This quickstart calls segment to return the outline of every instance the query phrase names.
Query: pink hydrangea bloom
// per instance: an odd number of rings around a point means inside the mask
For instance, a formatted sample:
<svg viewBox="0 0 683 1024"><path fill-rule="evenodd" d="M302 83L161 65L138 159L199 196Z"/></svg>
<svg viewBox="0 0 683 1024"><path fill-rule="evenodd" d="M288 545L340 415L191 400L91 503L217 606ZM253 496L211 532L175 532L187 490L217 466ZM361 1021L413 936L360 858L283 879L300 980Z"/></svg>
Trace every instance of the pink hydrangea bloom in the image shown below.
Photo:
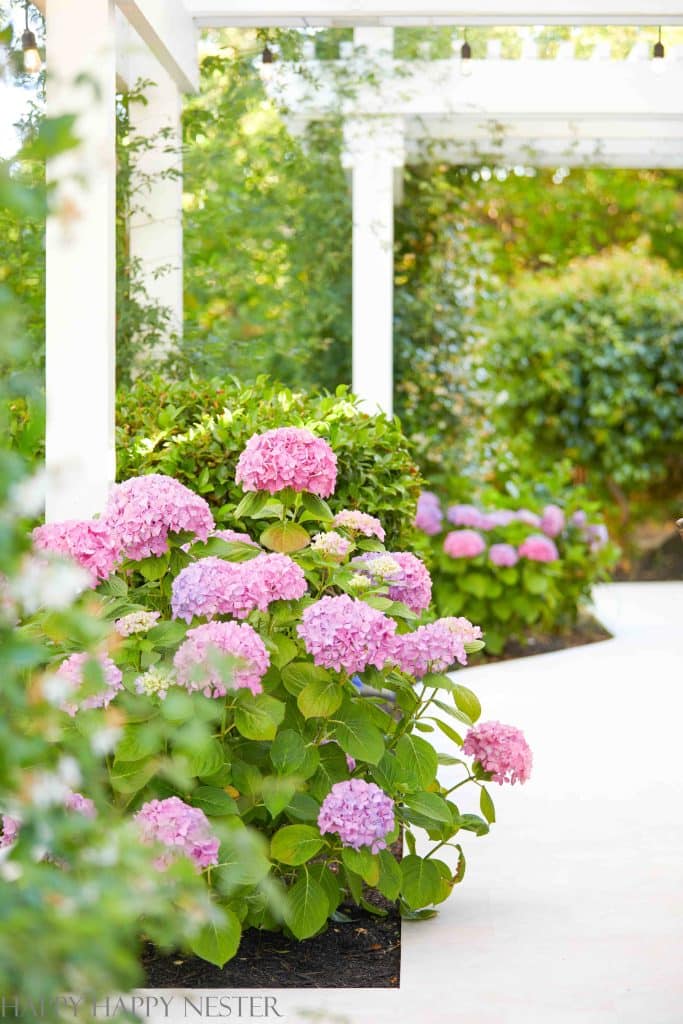
<svg viewBox="0 0 683 1024"><path fill-rule="evenodd" d="M488 556L493 565L500 567L512 567L518 562L519 558L517 551L513 545L506 543L498 543L492 545L488 552Z"/></svg>
<svg viewBox="0 0 683 1024"><path fill-rule="evenodd" d="M428 536L432 536L440 532L442 525L443 515L438 498L433 492L427 491L423 491L418 498L416 514L414 521L414 525Z"/></svg>
<svg viewBox="0 0 683 1024"><path fill-rule="evenodd" d="M431 599L432 583L429 573L424 564L417 556L407 552L397 552L377 553L369 552L354 561L353 565L369 575L375 582L389 584L388 595L391 600L403 603L415 613L419 613L428 607Z"/></svg>
<svg viewBox="0 0 683 1024"><path fill-rule="evenodd" d="M352 533L358 533L368 537L373 536L377 537L380 541L384 541L385 537L385 532L379 519L361 511L345 509L335 515L331 525L345 529Z"/></svg>
<svg viewBox="0 0 683 1024"><path fill-rule="evenodd" d="M532 753L522 732L515 727L502 724L496 721L481 723L470 729L466 735L462 749L465 754L473 757L486 772L491 772L493 781L502 784L506 782L513 784L518 781L523 784L530 777L532 766Z"/></svg>
<svg viewBox="0 0 683 1024"><path fill-rule="evenodd" d="M334 784L322 804L318 819L318 826L321 833L338 833L343 846L358 850L365 845L374 853L386 848L386 837L395 827L393 800L375 784L359 779L352 779Z"/></svg>
<svg viewBox="0 0 683 1024"><path fill-rule="evenodd" d="M263 554L245 562L228 562L220 558L211 556L200 559L184 568L174 579L172 587L172 616L190 622L194 616L211 617L218 615L230 615L236 618L246 618L255 608L265 612L271 602L278 600L297 600L306 593L307 585L302 568L286 555L277 553Z"/></svg>
<svg viewBox="0 0 683 1024"><path fill-rule="evenodd" d="M474 625L471 621L464 617L446 617L439 620L442 624L459 638L464 643L468 643L482 639L483 635L481 629L478 625Z"/></svg>
<svg viewBox="0 0 683 1024"><path fill-rule="evenodd" d="M467 657L464 646L464 641L458 633L450 628L447 620L441 619L410 632L395 637L391 660L395 662L402 671L419 679L430 673L438 673L448 670L456 661L463 665L467 665Z"/></svg>
<svg viewBox="0 0 683 1024"><path fill-rule="evenodd" d="M229 543L243 543L254 547L260 550L260 545L246 533L236 531L229 529L217 529L209 536L217 538Z"/></svg>
<svg viewBox="0 0 683 1024"><path fill-rule="evenodd" d="M77 692L83 683L85 667L89 662L98 662L104 679L104 687L100 692L87 696L78 703L66 701L61 704L61 708L71 716L75 715L78 710L82 710L108 706L119 691L123 690L122 673L110 657L103 655L94 656L87 653L76 653L67 658L58 668L56 675L70 684L73 691Z"/></svg>
<svg viewBox="0 0 683 1024"><path fill-rule="evenodd" d="M446 536L443 547L445 553L453 558L458 558L465 557L470 558L475 557L483 553L486 549L486 543L479 533L473 530L467 529L462 529L449 532Z"/></svg>
<svg viewBox="0 0 683 1024"><path fill-rule="evenodd" d="M585 511L581 510L575 511L570 518L570 524L580 528L584 527L587 523L587 515Z"/></svg>
<svg viewBox="0 0 683 1024"><path fill-rule="evenodd" d="M20 828L20 822L16 819L9 815L1 815L0 819L2 826L2 831L0 834L0 849L6 848L10 846L16 841Z"/></svg>
<svg viewBox="0 0 683 1024"><path fill-rule="evenodd" d="M489 523L488 528L505 527L514 521L517 515L512 510L504 509L498 509L491 512L487 513L486 517Z"/></svg>
<svg viewBox="0 0 683 1024"><path fill-rule="evenodd" d="M192 532L204 542L214 528L213 517L205 500L173 478L158 474L150 474L129 479L113 487L102 517L119 541L125 557L137 561L152 556L161 556L167 551L169 533Z"/></svg>
<svg viewBox="0 0 683 1024"><path fill-rule="evenodd" d="M604 524L593 524L587 523L583 530L584 537L589 544L591 552L596 553L606 546L609 540L609 536L607 528Z"/></svg>
<svg viewBox="0 0 683 1024"><path fill-rule="evenodd" d="M314 536L311 545L311 549L316 551L323 555L339 561L343 560L349 552L353 546L351 542L335 531L331 530L326 533L319 533Z"/></svg>
<svg viewBox="0 0 683 1024"><path fill-rule="evenodd" d="M448 507L447 512L447 519L454 525L458 526L479 528L482 514L476 506L468 504L457 504Z"/></svg>
<svg viewBox="0 0 683 1024"><path fill-rule="evenodd" d="M96 810L94 802L90 798L84 797L81 793L73 792L66 796L64 804L67 809L75 811L89 818L94 818L96 815Z"/></svg>
<svg viewBox="0 0 683 1024"><path fill-rule="evenodd" d="M114 628L116 633L123 637L128 637L135 634L146 632L155 626L161 614L159 611L141 611L143 610L129 613L114 622Z"/></svg>
<svg viewBox="0 0 683 1024"><path fill-rule="evenodd" d="M290 487L296 492L307 491L324 498L329 496L335 491L337 464L336 456L327 442L303 428L286 427L274 429L251 437L238 460L236 479L246 491L266 491L273 494Z"/></svg>
<svg viewBox="0 0 683 1024"><path fill-rule="evenodd" d="M270 658L264 643L251 626L245 623L225 622L210 622L189 630L184 641L175 654L174 663L178 682L190 691L201 690L207 697L218 698L225 696L229 688L234 689L248 688L254 695L262 692L261 680L270 665ZM230 655L240 660L232 670L232 679L227 684L219 664L214 664L216 655Z"/></svg>
<svg viewBox="0 0 683 1024"><path fill-rule="evenodd" d="M552 538L556 537L563 531L565 524L565 516L563 510L558 506L554 504L549 504L543 509L541 517L540 526L543 533Z"/></svg>
<svg viewBox="0 0 683 1024"><path fill-rule="evenodd" d="M541 517L537 514L527 509L520 509L515 514L515 519L520 522L533 527L539 528L541 524Z"/></svg>
<svg viewBox="0 0 683 1024"><path fill-rule="evenodd" d="M558 560L559 556L557 548L554 542L549 538L543 535L530 535L519 547L518 552L520 556L532 561L549 563Z"/></svg>
<svg viewBox="0 0 683 1024"><path fill-rule="evenodd" d="M306 608L297 629L316 665L340 671L344 670L350 675L362 671L369 665L382 668L391 651L396 628L396 623L361 600L355 600L346 595L332 597L326 596Z"/></svg>
<svg viewBox="0 0 683 1024"><path fill-rule="evenodd" d="M140 830L141 841L145 844L159 843L169 848L154 861L156 869L163 871L180 856L188 857L200 870L218 864L219 839L213 835L209 821L201 809L189 806L178 797L174 796L163 800L153 800L144 804L134 818Z"/></svg>
<svg viewBox="0 0 683 1024"><path fill-rule="evenodd" d="M35 549L66 555L71 558L90 573L93 586L109 577L117 564L120 552L120 542L107 524L100 520L68 520L45 524L34 529L32 536Z"/></svg>

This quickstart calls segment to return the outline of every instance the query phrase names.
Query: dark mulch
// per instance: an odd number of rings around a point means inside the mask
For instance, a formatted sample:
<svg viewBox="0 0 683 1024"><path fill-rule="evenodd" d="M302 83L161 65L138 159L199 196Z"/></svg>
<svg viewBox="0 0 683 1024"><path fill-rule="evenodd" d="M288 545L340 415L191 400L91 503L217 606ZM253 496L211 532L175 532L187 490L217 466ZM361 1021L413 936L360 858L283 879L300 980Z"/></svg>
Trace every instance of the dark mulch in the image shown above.
<svg viewBox="0 0 683 1024"><path fill-rule="evenodd" d="M237 956L220 969L198 958L181 954L163 955L150 944L145 945L142 960L147 988L232 988L236 989L271 988L394 988L400 985L400 919L394 908L389 909L386 917L378 917L356 907L341 907L343 913L351 919L347 922L331 922L325 932L311 939L298 941L279 934L250 929L244 933Z"/></svg>
<svg viewBox="0 0 683 1024"><path fill-rule="evenodd" d="M662 544L637 558L627 565L620 566L615 576L616 581L679 581L683 579L683 541L677 532L666 539Z"/></svg>
<svg viewBox="0 0 683 1024"><path fill-rule="evenodd" d="M521 640L510 641L500 655L479 655L478 660L482 663L496 662L552 652L599 642L610 639L612 635L591 615L583 614L573 629L560 633L531 633ZM471 663L476 664L473 657Z"/></svg>

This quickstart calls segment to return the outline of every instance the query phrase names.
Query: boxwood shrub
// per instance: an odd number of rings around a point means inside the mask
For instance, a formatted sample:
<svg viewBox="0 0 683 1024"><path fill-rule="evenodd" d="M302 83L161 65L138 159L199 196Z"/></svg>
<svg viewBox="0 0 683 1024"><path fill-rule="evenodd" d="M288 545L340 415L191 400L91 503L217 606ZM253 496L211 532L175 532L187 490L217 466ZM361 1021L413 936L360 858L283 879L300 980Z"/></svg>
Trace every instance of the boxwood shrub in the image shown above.
<svg viewBox="0 0 683 1024"><path fill-rule="evenodd" d="M169 474L202 495L213 508L218 525L234 522L234 511L243 494L235 481L236 461L250 436L280 426L302 426L327 439L337 455L340 485L334 499L334 509L357 508L379 517L387 533L387 546L402 548L410 544L416 503L422 485L411 447L396 419L363 413L346 387L339 387L335 393L308 394L292 391L262 376L250 387L233 380L189 380L170 383L159 377L138 380L131 388L119 393L117 416L118 479L151 472ZM248 529L256 525L245 521Z"/></svg>

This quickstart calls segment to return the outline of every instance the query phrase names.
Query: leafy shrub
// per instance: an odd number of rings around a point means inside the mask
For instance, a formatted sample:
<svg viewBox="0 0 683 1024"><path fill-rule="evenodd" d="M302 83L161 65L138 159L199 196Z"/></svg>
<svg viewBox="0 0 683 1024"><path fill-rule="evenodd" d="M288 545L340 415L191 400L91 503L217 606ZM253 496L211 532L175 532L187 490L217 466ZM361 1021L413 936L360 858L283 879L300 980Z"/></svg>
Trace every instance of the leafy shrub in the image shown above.
<svg viewBox="0 0 683 1024"><path fill-rule="evenodd" d="M608 577L618 551L608 540L606 527L591 505L583 505L580 490L561 507L554 503L522 509L492 489L486 492L485 511L473 505L450 504L445 515L436 496L423 496L418 506L418 524L423 530L421 549L432 568L435 605L440 615L460 615L464 609L477 621L484 624L487 652L499 654L509 640L520 639L532 629L559 632L575 623L581 606L589 600L593 584Z"/></svg>
<svg viewBox="0 0 683 1024"><path fill-rule="evenodd" d="M389 544L400 547L411 542L411 524L420 487L419 473L413 461L411 445L403 435L397 420L361 413L356 400L341 386L334 395L304 395L260 377L253 386L243 387L238 382L195 379L169 384L159 377L140 381L119 396L117 445L119 456L119 478L150 472L169 474L202 494L215 510L218 524L231 522L242 494L234 479L237 458L251 436L267 429L289 425L304 426L327 439L335 451L339 466L339 484L334 507L361 508L382 519ZM257 526L248 519L244 520L252 530Z"/></svg>
<svg viewBox="0 0 683 1024"><path fill-rule="evenodd" d="M509 309L495 329L483 356L492 388L499 396L492 413L495 426L512 437L525 431L535 452L551 459L568 456L582 469L595 493L609 494L625 504L625 495L663 483L670 493L681 482L683 427L679 413L683 378L683 279L661 263L636 252L616 252L574 263L566 273L554 280L522 279L510 296Z"/></svg>
<svg viewBox="0 0 683 1024"><path fill-rule="evenodd" d="M64 551L63 540L80 563L105 578L95 590L112 633L99 650L99 666L70 656L82 638L50 628L51 618L39 613L26 628L43 636L58 678L69 681L77 731L91 735L105 714L124 726L108 770L111 803L135 816L142 843L158 837L159 868L184 853L200 868L218 915L215 923L187 941L196 954L220 965L236 954L243 928L284 929L301 940L317 934L344 900L367 906L365 886L377 889L408 917L429 916L464 877L461 834L485 835L496 815L486 783L525 781L531 766L531 755L519 730L494 723L474 725L481 712L477 696L443 672L481 646L477 628L465 620L417 626L429 600L426 572L411 554L385 554L380 523L366 516L333 518L327 504L334 456L326 442L307 433L275 431L276 457L263 461L258 438L241 457L237 475L248 487L232 522L260 522L259 534L270 555L247 537L212 533L208 505L172 479L144 476L118 486L101 519L77 527L50 524L37 533L36 541ZM460 810L451 793L467 783L480 795L481 816ZM439 764L455 766L459 779L449 788L438 780ZM459 852L455 871L434 854L445 845ZM416 830L424 831L435 845L425 855L416 852ZM454 753L439 754L427 737L435 728ZM400 862L391 847L402 829L409 852ZM304 459L281 439L286 432L288 445L312 444L314 456ZM115 573L104 564L116 547L121 549ZM270 487L262 480L264 468L280 482ZM106 538L96 562L92 559L98 538ZM357 672L372 690L359 693ZM464 740L455 729L461 722L470 730Z"/></svg>

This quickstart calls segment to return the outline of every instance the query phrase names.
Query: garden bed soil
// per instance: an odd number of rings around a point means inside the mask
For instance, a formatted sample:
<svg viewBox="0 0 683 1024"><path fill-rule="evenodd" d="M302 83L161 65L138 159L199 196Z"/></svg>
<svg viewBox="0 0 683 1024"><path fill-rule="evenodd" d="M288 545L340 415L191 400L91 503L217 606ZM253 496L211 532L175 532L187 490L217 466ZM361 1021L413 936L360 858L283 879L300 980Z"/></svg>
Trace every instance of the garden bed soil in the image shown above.
<svg viewBox="0 0 683 1024"><path fill-rule="evenodd" d="M222 989L313 988L397 988L400 980L400 918L394 906L385 903L387 917L379 917L355 906L340 908L349 921L331 921L324 933L303 941L287 938L281 934L250 929L245 932L237 955L221 969L195 957L182 954L163 955L149 943L144 947L142 959L147 988L218 988Z"/></svg>
<svg viewBox="0 0 683 1024"><path fill-rule="evenodd" d="M487 655L483 652L475 658L471 658L471 664L484 664L543 654L599 642L610 639L612 635L597 619L590 615L584 613L572 629L561 633L552 633L532 632L522 640L509 642L502 653L497 655Z"/></svg>
<svg viewBox="0 0 683 1024"><path fill-rule="evenodd" d="M615 581L679 581L683 579L683 540L677 532L672 534L660 545L643 554L628 565L621 565L615 574Z"/></svg>

